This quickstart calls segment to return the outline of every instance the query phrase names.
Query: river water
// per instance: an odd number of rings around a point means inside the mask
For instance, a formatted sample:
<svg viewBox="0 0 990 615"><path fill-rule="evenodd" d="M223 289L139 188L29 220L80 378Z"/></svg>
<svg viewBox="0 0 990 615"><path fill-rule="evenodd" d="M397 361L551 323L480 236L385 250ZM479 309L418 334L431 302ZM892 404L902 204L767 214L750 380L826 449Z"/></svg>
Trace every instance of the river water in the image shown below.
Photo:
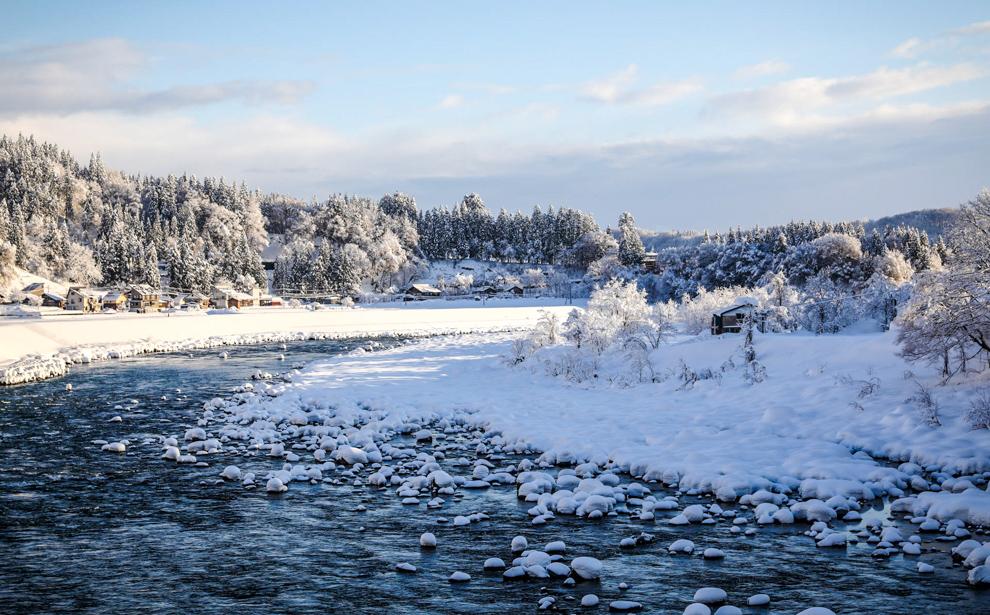
<svg viewBox="0 0 990 615"><path fill-rule="evenodd" d="M730 533L727 522L714 526L672 526L617 517L595 522L563 516L535 527L510 486L451 497L440 511L402 505L392 489L381 491L362 486L296 483L280 497L217 480L227 462L261 473L280 464L261 458L245 466L244 460L210 456L208 468L161 461L161 444L144 442L194 426L206 399L229 394L257 370L280 372L292 364L350 350L366 343L359 340L229 348L227 361L214 349L174 355L152 355L74 368L67 378L0 389L0 613L75 612L303 613L308 612L401 613L514 613L535 611L540 597L554 595L562 612L605 612L610 599L641 601L647 613L681 613L699 586L722 587L745 613L794 613L811 606L826 606L841 614L990 613L990 592L967 588L964 571L945 553L952 543L925 542L940 550L920 557L936 567L934 575L918 575L915 556L876 561L865 543L842 550L818 549L800 525L760 528L755 538ZM582 554L597 557L606 565L602 580L564 587L559 579L509 581L481 569L486 557L513 558L508 545L514 535L526 535L532 547L557 539L567 542L565 561ZM666 546L678 538L690 538L701 549L715 546L727 554L722 562L666 554ZM491 519L459 528L437 520L484 511ZM632 550L619 550L619 540L647 531L657 540ZM94 440L130 440L127 454L105 453ZM770 609L745 608L746 596L768 592L773 600ZM420 550L417 537L426 530L437 534L439 545L435 551ZM603 599L597 610L580 608L578 601L589 592ZM469 584L449 584L446 579L457 569L473 575ZM395 562L410 562L419 568L415 575L394 572ZM681 505L702 501L682 496ZM879 507L864 516L884 516Z"/></svg>

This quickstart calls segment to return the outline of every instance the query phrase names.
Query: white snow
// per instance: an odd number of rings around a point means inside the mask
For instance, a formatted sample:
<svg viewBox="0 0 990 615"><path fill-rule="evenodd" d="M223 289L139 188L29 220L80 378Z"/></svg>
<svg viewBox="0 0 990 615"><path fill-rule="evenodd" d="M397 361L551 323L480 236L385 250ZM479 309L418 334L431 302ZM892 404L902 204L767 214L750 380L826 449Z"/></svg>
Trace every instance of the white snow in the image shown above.
<svg viewBox="0 0 990 615"><path fill-rule="evenodd" d="M757 522L833 521L838 515L831 498L871 499L881 495L901 496L916 474L877 462L886 457L959 473L990 471L990 430L972 430L961 417L970 388L962 386L935 390L944 402L942 427L933 429L919 420L915 409L906 404L903 373L908 366L895 354L892 333L853 336L759 335L756 348L769 378L754 387L730 371L718 382L700 382L692 390L681 390L675 377L666 382L628 387L576 385L507 363L512 335L491 334L429 339L384 351L335 357L311 365L290 383L272 386L273 400L264 395L231 409L234 421L261 413L287 417L298 414L307 400L319 400L320 407L335 407L338 421L372 414L381 428L436 417L458 417L502 435L508 450L543 450L543 462L612 463L615 469L701 493L716 493L723 499L757 492L797 494L808 499L789 508L761 509ZM581 478L571 477L564 491L536 472L518 476L520 495L535 503L553 490L545 511L594 517L608 514L616 504L595 484L582 493ZM990 521L990 494L977 490L931 494L917 500L935 517L960 518L972 524ZM718 365L733 352L738 341L726 338L696 339L660 348L658 371L683 361L698 368ZM883 382L866 414L848 405L858 392L837 384L837 376L870 371ZM705 509L692 504L669 522L705 520ZM537 522L547 519L538 507Z"/></svg>
<svg viewBox="0 0 990 615"><path fill-rule="evenodd" d="M310 310L290 308L256 308L233 315L201 312L145 314L46 314L42 319L0 318L0 384L14 384L63 375L71 364L92 362L149 353L279 341L365 336L407 335L419 336L459 332L530 329L544 308L564 316L569 310L560 299L546 298L537 300L494 300L482 304L468 300L386 304L374 307Z"/></svg>

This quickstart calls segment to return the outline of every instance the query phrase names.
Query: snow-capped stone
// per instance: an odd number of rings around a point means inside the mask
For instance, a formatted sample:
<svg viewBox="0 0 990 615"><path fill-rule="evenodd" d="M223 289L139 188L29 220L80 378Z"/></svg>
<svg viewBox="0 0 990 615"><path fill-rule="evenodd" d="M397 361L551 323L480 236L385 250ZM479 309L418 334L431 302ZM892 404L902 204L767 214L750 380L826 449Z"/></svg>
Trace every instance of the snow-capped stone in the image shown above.
<svg viewBox="0 0 990 615"><path fill-rule="evenodd" d="M397 563L394 567L396 571L406 573L413 573L417 571L416 567L410 563L406 562Z"/></svg>
<svg viewBox="0 0 990 615"><path fill-rule="evenodd" d="M703 552L703 559L722 559L726 556L722 550L715 548L706 548Z"/></svg>
<svg viewBox="0 0 990 615"><path fill-rule="evenodd" d="M603 567L601 561L595 558L587 556L573 558L570 565L573 573L582 579L587 580L593 580L600 577Z"/></svg>
<svg viewBox="0 0 990 615"><path fill-rule="evenodd" d="M967 583L972 586L977 587L990 587L990 564L985 564L983 565L977 566L970 570L967 576Z"/></svg>
<svg viewBox="0 0 990 615"><path fill-rule="evenodd" d="M437 544L437 540L434 534L429 532L421 534L419 541L420 546L424 548L435 548Z"/></svg>
<svg viewBox="0 0 990 615"><path fill-rule="evenodd" d="M917 572L924 574L929 574L933 573L935 569L932 565L925 562L917 562Z"/></svg>
<svg viewBox="0 0 990 615"><path fill-rule="evenodd" d="M700 603L707 604L715 604L725 602L727 599L727 593L723 590L719 588L710 587L706 587L697 590L694 595L693 600Z"/></svg>
<svg viewBox="0 0 990 615"><path fill-rule="evenodd" d="M609 603L609 610L616 612L625 612L638 611L642 609L643 605L638 602L627 600L617 600Z"/></svg>
<svg viewBox="0 0 990 615"><path fill-rule="evenodd" d="M467 582L471 580L471 576L464 572L460 571L456 571L452 573L448 579L449 582L454 583L462 583Z"/></svg>
<svg viewBox="0 0 990 615"><path fill-rule="evenodd" d="M747 600L747 605L752 606L764 606L770 604L770 595L761 593L750 596Z"/></svg>
<svg viewBox="0 0 990 615"><path fill-rule="evenodd" d="M267 481L266 486L266 491L270 493L279 493L283 492L287 490L287 488L283 481L276 477L273 477Z"/></svg>
<svg viewBox="0 0 990 615"><path fill-rule="evenodd" d="M522 536L517 536L512 539L511 544L511 549L513 553L521 552L528 548L528 542L526 538Z"/></svg>
<svg viewBox="0 0 990 615"><path fill-rule="evenodd" d="M126 447L124 443L120 442L112 442L102 446L101 449L104 451L118 453L123 453L126 451Z"/></svg>
<svg viewBox="0 0 990 615"><path fill-rule="evenodd" d="M598 605L600 601L596 594L586 594L581 598L580 605L583 607L593 607Z"/></svg>
<svg viewBox="0 0 990 615"><path fill-rule="evenodd" d="M693 551L695 546L692 541L685 539L678 539L668 547L668 553L676 553L691 554Z"/></svg>
<svg viewBox="0 0 990 615"><path fill-rule="evenodd" d="M736 606L730 605L723 605L715 611L714 615L742 615L742 610Z"/></svg>
<svg viewBox="0 0 990 615"><path fill-rule="evenodd" d="M504 569L506 565L504 561L499 558L494 557L486 559L482 567L487 570L491 570Z"/></svg>
<svg viewBox="0 0 990 615"><path fill-rule="evenodd" d="M700 603L692 603L687 606L683 612L683 615L711 615L711 611L710 607L704 604Z"/></svg>
<svg viewBox="0 0 990 615"><path fill-rule="evenodd" d="M223 478L227 480L241 480L241 471L237 466L233 465L229 465L224 468L220 475Z"/></svg>

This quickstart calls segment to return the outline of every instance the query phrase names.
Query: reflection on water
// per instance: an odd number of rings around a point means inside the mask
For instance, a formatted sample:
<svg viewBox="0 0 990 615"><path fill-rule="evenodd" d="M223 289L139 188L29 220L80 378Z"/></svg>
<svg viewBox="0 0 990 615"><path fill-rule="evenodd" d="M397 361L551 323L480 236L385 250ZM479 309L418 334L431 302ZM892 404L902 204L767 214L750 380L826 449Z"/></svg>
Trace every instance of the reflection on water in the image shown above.
<svg viewBox="0 0 990 615"><path fill-rule="evenodd" d="M281 464L267 459L208 457L208 468L162 462L158 443L141 444L162 434L180 434L195 423L205 399L228 394L255 370L284 371L288 365L351 349L361 343L335 341L227 349L229 360L220 360L216 349L187 354L143 357L77 368L65 379L0 389L0 431L3 459L0 469L0 612L294 612L503 613L535 611L540 596L556 594L561 611L586 611L577 604L583 594L598 593L604 604L620 597L644 603L646 612L680 613L698 587L715 586L728 590L731 603L743 607L747 596L764 591L773 597L772 609L743 610L755 613L794 613L813 605L827 606L839 613L990 613L990 593L967 589L962 571L945 554L922 556L936 566L936 573L923 578L915 571L916 557L874 561L866 544L839 551L819 549L799 532L806 526L761 528L755 538L731 534L727 522L715 526L667 526L618 517L594 523L561 516L544 526L530 526L527 508L508 486L448 498L442 510L403 506L393 492L345 485L295 483L279 498L217 480L226 462L261 473ZM499 574L484 574L481 563L490 556L510 560L509 540L522 533L533 547L560 538L567 543L567 558L591 554L606 563L602 581L566 588L556 579L504 582ZM722 562L666 554L666 545L681 536L693 540L699 549L716 546L727 554ZM438 518L485 511L492 519L464 527L436 523ZM657 541L630 551L618 549L619 540L644 531L655 534ZM130 440L124 456L103 452L94 440ZM420 551L417 537L426 530L436 533L439 544L435 551ZM446 578L457 569L473 575L468 584L450 585ZM406 560L419 568L417 574L399 575L392 566ZM474 454L447 450L448 458Z"/></svg>

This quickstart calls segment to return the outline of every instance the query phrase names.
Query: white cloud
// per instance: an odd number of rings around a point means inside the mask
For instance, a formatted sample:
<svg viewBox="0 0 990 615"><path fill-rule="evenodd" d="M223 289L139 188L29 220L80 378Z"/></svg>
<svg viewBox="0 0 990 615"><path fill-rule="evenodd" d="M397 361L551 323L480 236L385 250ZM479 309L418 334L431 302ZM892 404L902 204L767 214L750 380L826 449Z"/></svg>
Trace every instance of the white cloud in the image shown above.
<svg viewBox="0 0 990 615"><path fill-rule="evenodd" d="M990 33L990 20L985 20L987 21L974 22L965 26L950 31L950 34L963 35L972 35Z"/></svg>
<svg viewBox="0 0 990 615"><path fill-rule="evenodd" d="M734 74L735 78L740 79L752 79L767 76L781 74L790 70L790 65L782 61L776 60L769 60L767 61L742 67L736 70Z"/></svg>
<svg viewBox="0 0 990 615"><path fill-rule="evenodd" d="M311 92L315 84L305 81L273 81L237 80L215 83L174 86L155 90L136 87L132 81L148 68L149 60L143 52L124 39L96 39L76 43L18 48L0 53L0 113L39 112L67 113L98 110L120 110L132 112L144 112L210 104L227 100L235 100L250 104L274 103L281 104L294 103Z"/></svg>
<svg viewBox="0 0 990 615"><path fill-rule="evenodd" d="M917 37L913 37L906 40L891 50L890 55L900 58L909 59L914 58L930 45L924 42Z"/></svg>
<svg viewBox="0 0 990 615"><path fill-rule="evenodd" d="M453 109L462 106L464 102L464 96L457 94L450 94L442 99L439 103L439 107L443 109Z"/></svg>
<svg viewBox="0 0 990 615"><path fill-rule="evenodd" d="M881 68L863 75L835 78L808 77L784 81L774 85L724 94L709 101L706 116L749 117L782 125L798 125L807 118L812 118L815 112L840 110L844 106L867 102L876 102L929 90L979 78L987 75L987 69L971 64L964 63L946 66L917 65L900 69Z"/></svg>
<svg viewBox="0 0 990 615"><path fill-rule="evenodd" d="M907 59L913 59L924 53L939 48L956 46L962 38L990 33L990 20L975 22L953 29L926 40L915 37L905 40L890 51L890 56Z"/></svg>
<svg viewBox="0 0 990 615"><path fill-rule="evenodd" d="M638 77L638 67L633 63L625 68L603 79L585 83L581 88L582 95L585 99L607 104L625 104L649 106L658 106L668 104L701 90L702 86L699 80L695 79L658 83L638 89L633 87Z"/></svg>

